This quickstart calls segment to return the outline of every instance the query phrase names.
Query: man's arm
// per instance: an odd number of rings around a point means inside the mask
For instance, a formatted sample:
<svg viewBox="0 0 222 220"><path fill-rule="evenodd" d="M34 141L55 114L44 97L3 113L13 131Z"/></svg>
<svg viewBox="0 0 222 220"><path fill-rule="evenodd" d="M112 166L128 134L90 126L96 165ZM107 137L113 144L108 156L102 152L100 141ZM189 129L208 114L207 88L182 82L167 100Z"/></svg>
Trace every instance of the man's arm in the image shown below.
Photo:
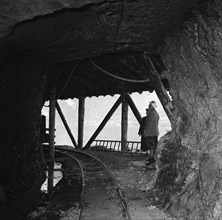
<svg viewBox="0 0 222 220"><path fill-rule="evenodd" d="M143 117L141 121L140 126L138 133L138 135L141 135L139 136L143 135L145 123L145 117Z"/></svg>

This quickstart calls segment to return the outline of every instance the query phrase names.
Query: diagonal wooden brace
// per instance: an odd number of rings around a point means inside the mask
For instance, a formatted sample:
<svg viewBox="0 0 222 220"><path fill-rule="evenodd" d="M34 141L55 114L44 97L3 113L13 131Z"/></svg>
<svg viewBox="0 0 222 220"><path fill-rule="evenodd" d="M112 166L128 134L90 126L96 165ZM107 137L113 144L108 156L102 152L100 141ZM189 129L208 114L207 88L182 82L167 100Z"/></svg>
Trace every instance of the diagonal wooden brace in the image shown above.
<svg viewBox="0 0 222 220"><path fill-rule="evenodd" d="M130 107L134 115L139 123L140 123L142 118L140 113L137 108L134 102L130 96L129 94L125 94L125 96L126 100Z"/></svg>
<svg viewBox="0 0 222 220"><path fill-rule="evenodd" d="M87 143L83 149L83 150L88 149L91 145L92 143L104 127L113 114L119 106L120 105L122 101L121 96L117 99L117 100L113 106L107 114L97 129Z"/></svg>
<svg viewBox="0 0 222 220"><path fill-rule="evenodd" d="M56 108L64 125L71 140L75 148L78 148L78 146L73 135L72 134L72 133L69 127L64 115L63 114L58 102L56 100Z"/></svg>
<svg viewBox="0 0 222 220"><path fill-rule="evenodd" d="M144 54L139 54L141 62L149 74L150 82L151 82L162 105L171 123L171 125L174 125L175 123L175 116L173 112L174 109L173 106L172 102L168 94L167 93L166 89L165 89L160 77L150 57Z"/></svg>

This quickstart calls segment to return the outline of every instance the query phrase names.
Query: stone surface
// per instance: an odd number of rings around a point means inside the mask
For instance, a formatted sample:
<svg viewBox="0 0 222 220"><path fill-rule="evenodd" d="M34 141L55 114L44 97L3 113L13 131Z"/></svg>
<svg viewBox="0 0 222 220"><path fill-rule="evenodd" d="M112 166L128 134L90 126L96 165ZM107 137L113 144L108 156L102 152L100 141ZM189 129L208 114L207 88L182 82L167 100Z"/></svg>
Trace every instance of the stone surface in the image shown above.
<svg viewBox="0 0 222 220"><path fill-rule="evenodd" d="M160 168L168 172L170 182L166 184L165 178L166 174L160 171L157 179L158 189L160 199L164 197L164 193L171 191L170 195L163 205L171 210L178 216L185 216L191 219L221 219L221 209L218 204L222 207L220 196L221 188L222 144L221 130L222 128L222 113L221 109L222 101L222 77L221 73L222 63L222 40L221 36L222 32L222 25L221 21L222 15L222 5L221 1L215 1L214 4L208 4L193 15L193 19L186 22L183 28L177 30L166 38L164 47L161 50L161 57L167 69L171 88L170 92L172 96L174 104L178 110L178 125L173 132L170 140L166 141L161 152L160 163ZM175 191L173 194L173 187L175 187ZM171 141L174 136L174 142Z"/></svg>
<svg viewBox="0 0 222 220"><path fill-rule="evenodd" d="M5 0L1 0L0 17L0 38L6 36L12 32L14 26L21 22L28 20L30 20L37 16L43 16L49 14L51 14L62 9L73 9L88 5L89 4L93 4L103 2L103 0L82 0L84 1L78 0L73 1L71 0L46 0L48 1L40 0L29 1L23 0L18 0L20 1L14 0L9 1Z"/></svg>
<svg viewBox="0 0 222 220"><path fill-rule="evenodd" d="M122 51L138 51L148 49L149 53L153 53L153 47L160 46L154 51L159 53L166 70L165 74L170 83L170 90L178 119L169 140L165 141L159 152L158 171L154 190L157 196L156 201L175 215L189 219L220 219L222 214L221 190L222 140L221 132L222 128L222 77L221 73L222 65L222 3L218 0L213 0L206 3L192 14L187 15L187 20L183 27L178 26L173 32L172 28L186 15L187 10L199 1L154 0L142 1L112 1L92 5L90 1L82 2L88 5L83 8L80 1L73 3L62 1L36 1L27 6L27 1L20 1L17 6L14 1L2 1L0 17L1 27L0 54L1 94L1 152L1 179L5 179L0 183L1 195L1 204L12 200L19 192L26 192L43 173L44 163L41 156L39 126L39 119L43 102L45 77L52 72L46 68L56 62L63 62L95 56L106 53L114 53ZM170 31L168 35L163 41L163 36ZM150 185L142 190L151 189ZM80 10L69 9L80 7Z"/></svg>
<svg viewBox="0 0 222 220"><path fill-rule="evenodd" d="M0 83L1 87L0 100L1 98L0 111L0 119L1 147L0 154L1 158L0 163L0 186L1 190L0 201L0 209L6 206L18 196L29 192L35 183L45 179L45 164L41 147L40 124L40 118L43 95L44 79L43 75L39 78L44 71L46 66L27 58L26 57L25 61L33 64L29 69L26 65L22 65L24 57L20 57L11 61L10 65L5 65L3 72L7 72L4 79Z"/></svg>
<svg viewBox="0 0 222 220"><path fill-rule="evenodd" d="M96 56L106 53L113 53L130 50L141 50L148 49L150 53L154 50L155 45L161 41L164 34L180 23L187 12L191 7L198 3L198 0L190 0L185 2L182 0L177 1L173 0L168 1L162 0L158 1L154 0L126 1L104 1L94 4L97 1L83 1L81 9L75 11L75 7L80 6L80 1L76 1L72 4L67 1L49 1L35 1L30 4L25 1L19 1L17 5L12 1L7 1L1 9L0 18L1 36L0 43L1 51L0 56L4 56L8 53L28 50L28 53L34 53L51 60L68 61L81 58ZM73 8L68 10L65 8Z"/></svg>

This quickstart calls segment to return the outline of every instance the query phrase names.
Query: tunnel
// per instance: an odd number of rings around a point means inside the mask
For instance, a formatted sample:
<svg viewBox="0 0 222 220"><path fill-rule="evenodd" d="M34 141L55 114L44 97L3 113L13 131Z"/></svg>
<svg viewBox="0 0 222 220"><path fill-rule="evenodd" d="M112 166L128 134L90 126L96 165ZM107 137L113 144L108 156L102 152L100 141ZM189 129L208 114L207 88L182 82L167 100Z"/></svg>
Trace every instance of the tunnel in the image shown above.
<svg viewBox="0 0 222 220"><path fill-rule="evenodd" d="M187 219L220 219L222 214L221 179L222 149L222 108L221 87L222 79L222 3L218 0L207 1L195 0L173 0L105 1L101 0L79 1L46 1L42 2L10 1L2 0L0 10L0 62L1 132L1 143L0 156L1 160L0 185L0 211L17 204L31 191L37 191L45 180L45 163L42 150L41 133L41 110L45 102L50 99L53 93L57 99L92 97L147 91L151 92L155 91L171 122L172 130L159 141L158 148L158 170L153 188L149 193L160 207L168 210L176 217ZM167 96L168 91L172 99Z"/></svg>

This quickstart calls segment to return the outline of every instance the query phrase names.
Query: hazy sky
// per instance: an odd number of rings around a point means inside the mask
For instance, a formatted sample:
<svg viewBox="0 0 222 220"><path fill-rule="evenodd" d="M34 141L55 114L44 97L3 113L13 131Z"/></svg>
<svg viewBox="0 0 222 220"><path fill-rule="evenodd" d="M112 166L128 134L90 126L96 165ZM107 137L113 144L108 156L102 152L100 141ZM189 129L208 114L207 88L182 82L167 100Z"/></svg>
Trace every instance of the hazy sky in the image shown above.
<svg viewBox="0 0 222 220"><path fill-rule="evenodd" d="M119 95L113 96L102 96L98 97L86 98L85 103L85 112L84 135L84 143L86 143L102 121L110 109L116 101L118 99ZM141 114L141 116L145 116L145 110L148 106L150 101L155 100L158 106L157 110L160 116L159 126L160 134L159 138L164 134L171 129L170 123L164 111L160 102L155 93L143 92L142 94L136 93L130 95ZM74 136L77 142L78 134L77 136L78 122L78 99L69 99L64 101L59 100L59 103L65 117ZM121 104L104 128L102 132L98 135L96 139L120 140L121 134ZM58 114L56 114L56 144L72 145L70 139ZM128 125L128 140L139 141L140 139L138 133L139 125L129 106ZM49 109L45 107L42 110L42 114L48 116Z"/></svg>

